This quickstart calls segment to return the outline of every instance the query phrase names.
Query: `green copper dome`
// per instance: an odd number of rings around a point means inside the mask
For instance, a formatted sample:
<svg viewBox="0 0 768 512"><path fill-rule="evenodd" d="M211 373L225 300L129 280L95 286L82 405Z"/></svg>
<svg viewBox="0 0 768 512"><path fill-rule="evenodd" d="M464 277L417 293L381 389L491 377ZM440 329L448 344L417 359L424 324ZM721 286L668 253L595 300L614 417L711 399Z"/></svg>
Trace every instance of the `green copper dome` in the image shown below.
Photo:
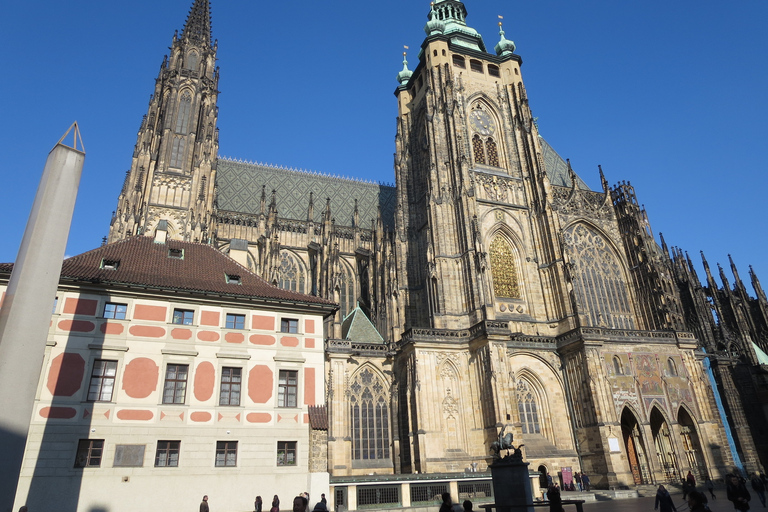
<svg viewBox="0 0 768 512"><path fill-rule="evenodd" d="M485 52L486 50L482 37L477 31L466 24L467 11L463 3L457 0L438 0L433 4L428 16L429 20L425 27L425 31L428 35L441 34L451 36L451 42L456 45L475 50Z"/></svg>
<svg viewBox="0 0 768 512"><path fill-rule="evenodd" d="M495 47L496 54L499 56L505 56L514 53L516 47L513 41L505 39L505 33L502 27L502 23L499 21L500 35L500 40Z"/></svg>
<svg viewBox="0 0 768 512"><path fill-rule="evenodd" d="M403 52L403 69L398 73L397 78L398 82L402 85L405 85L413 74L413 72L408 69L408 63L406 57L406 52Z"/></svg>

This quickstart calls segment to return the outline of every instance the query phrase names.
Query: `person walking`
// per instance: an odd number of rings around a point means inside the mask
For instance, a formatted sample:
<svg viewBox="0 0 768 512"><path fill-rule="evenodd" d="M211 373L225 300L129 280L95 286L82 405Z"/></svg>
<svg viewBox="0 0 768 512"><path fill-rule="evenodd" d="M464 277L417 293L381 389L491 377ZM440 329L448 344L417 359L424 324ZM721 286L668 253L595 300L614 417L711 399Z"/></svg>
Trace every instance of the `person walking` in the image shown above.
<svg viewBox="0 0 768 512"><path fill-rule="evenodd" d="M262 512L262 506L263 504L261 496L256 496L254 504L254 508L255 512Z"/></svg>
<svg viewBox="0 0 768 512"><path fill-rule="evenodd" d="M694 476L691 471L688 471L688 473L686 477L686 480L689 486L692 490L695 489L696 481Z"/></svg>
<svg viewBox="0 0 768 512"><path fill-rule="evenodd" d="M583 472L581 474L581 478L583 485L585 491L589 492L590 490L590 480L588 475Z"/></svg>
<svg viewBox="0 0 768 512"><path fill-rule="evenodd" d="M207 495L203 495L202 501L199 508L199 512L209 512L208 497Z"/></svg>
<svg viewBox="0 0 768 512"><path fill-rule="evenodd" d="M677 512L671 496L669 492L666 489L664 485L659 485L656 496L654 510L660 510L660 512Z"/></svg>
<svg viewBox="0 0 768 512"><path fill-rule="evenodd" d="M737 475L731 475L727 487L727 499L733 503L735 509L743 512L744 511L750 510L749 501L751 500L751 496L745 485Z"/></svg>
<svg viewBox="0 0 768 512"><path fill-rule="evenodd" d="M688 497L688 504L690 512L705 512L708 510L707 505L707 501L705 495L692 489Z"/></svg>
<svg viewBox="0 0 768 512"><path fill-rule="evenodd" d="M710 494L713 500L716 500L716 496L714 493L714 485L711 479L707 476L705 480L705 486Z"/></svg>
<svg viewBox="0 0 768 512"><path fill-rule="evenodd" d="M553 484L549 486L547 493L547 498L550 504L550 512L564 512L562 504L561 492L557 484Z"/></svg>
<svg viewBox="0 0 768 512"><path fill-rule="evenodd" d="M442 499L442 503L440 507L439 512L452 512L452 501L449 492L445 492L441 494Z"/></svg>
<svg viewBox="0 0 768 512"><path fill-rule="evenodd" d="M271 506L270 512L279 512L279 508L280 502L278 495L274 495L274 497Z"/></svg>
<svg viewBox="0 0 768 512"><path fill-rule="evenodd" d="M753 489L756 493L764 508L766 507L765 490L765 486L762 479L760 477L759 473L754 473L751 480L751 485Z"/></svg>
<svg viewBox="0 0 768 512"><path fill-rule="evenodd" d="M574 478L577 484L579 491L583 491L582 482L582 478L580 473L578 472L576 472L574 476Z"/></svg>

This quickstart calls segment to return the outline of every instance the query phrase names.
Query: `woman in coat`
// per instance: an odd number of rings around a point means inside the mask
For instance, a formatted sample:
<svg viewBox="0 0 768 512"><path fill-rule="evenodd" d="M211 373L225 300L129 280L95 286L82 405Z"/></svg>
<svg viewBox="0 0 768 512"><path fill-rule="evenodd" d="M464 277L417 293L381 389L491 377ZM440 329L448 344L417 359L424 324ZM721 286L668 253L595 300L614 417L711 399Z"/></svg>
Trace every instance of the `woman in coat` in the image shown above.
<svg viewBox="0 0 768 512"><path fill-rule="evenodd" d="M659 485L658 491L657 491L654 510L660 510L660 512L677 512L671 496L670 494L663 485Z"/></svg>

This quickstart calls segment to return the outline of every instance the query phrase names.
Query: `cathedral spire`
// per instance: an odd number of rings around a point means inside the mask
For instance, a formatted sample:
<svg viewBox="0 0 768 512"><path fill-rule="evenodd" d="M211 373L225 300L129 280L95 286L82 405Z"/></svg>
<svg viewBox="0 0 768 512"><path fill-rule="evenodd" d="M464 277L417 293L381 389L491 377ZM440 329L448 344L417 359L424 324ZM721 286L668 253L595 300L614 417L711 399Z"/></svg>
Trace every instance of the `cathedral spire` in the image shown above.
<svg viewBox="0 0 768 512"><path fill-rule="evenodd" d="M210 47L212 39L211 36L212 32L209 0L195 0L191 8L182 32L182 38L199 45L205 45Z"/></svg>

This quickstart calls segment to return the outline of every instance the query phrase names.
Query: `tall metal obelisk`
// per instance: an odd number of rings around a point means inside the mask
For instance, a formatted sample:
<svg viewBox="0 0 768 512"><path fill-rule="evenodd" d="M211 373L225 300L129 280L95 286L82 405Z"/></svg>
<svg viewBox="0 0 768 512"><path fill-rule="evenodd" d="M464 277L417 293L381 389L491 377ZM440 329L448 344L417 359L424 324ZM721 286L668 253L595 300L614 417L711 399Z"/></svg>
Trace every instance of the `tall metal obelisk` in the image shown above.
<svg viewBox="0 0 768 512"><path fill-rule="evenodd" d="M49 153L26 227L0 313L0 455L0 512L11 512L18 482L49 330L52 307L56 294L85 156L78 127L76 121ZM74 141L72 146L65 145L64 140L71 134Z"/></svg>

